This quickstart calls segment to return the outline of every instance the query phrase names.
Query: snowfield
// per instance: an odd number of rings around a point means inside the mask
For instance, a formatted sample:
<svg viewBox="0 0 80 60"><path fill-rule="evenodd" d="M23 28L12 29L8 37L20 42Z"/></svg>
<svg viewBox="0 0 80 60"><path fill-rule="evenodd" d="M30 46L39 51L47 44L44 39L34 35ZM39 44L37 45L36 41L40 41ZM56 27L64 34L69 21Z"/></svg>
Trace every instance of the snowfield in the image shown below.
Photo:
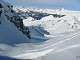
<svg viewBox="0 0 80 60"><path fill-rule="evenodd" d="M3 12L0 17L1 24L0 25L0 56L4 56L12 58L20 59L24 59L41 60L75 60L79 59L80 53L80 11L74 11L63 9L40 9L34 8L36 9L30 8L20 8L13 10L16 12L12 13L10 11L14 9L11 7L9 9L8 5L11 6L10 4L6 2L5 2L2 0L0 0L0 4L1 2L3 6ZM30 34L31 39L28 38L23 32L19 30L14 23L16 21L15 19L13 20L9 18L15 16L17 15L22 18L23 26L29 28ZM12 21L14 22L11 22Z"/></svg>

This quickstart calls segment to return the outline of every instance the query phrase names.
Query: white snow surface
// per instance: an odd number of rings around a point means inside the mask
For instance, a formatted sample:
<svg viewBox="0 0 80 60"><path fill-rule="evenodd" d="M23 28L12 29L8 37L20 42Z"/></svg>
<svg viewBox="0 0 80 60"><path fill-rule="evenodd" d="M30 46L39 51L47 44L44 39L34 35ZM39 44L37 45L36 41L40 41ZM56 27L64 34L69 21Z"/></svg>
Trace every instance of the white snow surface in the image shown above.
<svg viewBox="0 0 80 60"><path fill-rule="evenodd" d="M26 59L41 60L74 60L79 59L75 57L78 56L80 56L80 25L79 21L80 23L79 17L80 19L80 12L78 11L72 11L63 9L59 10L61 9L54 9L56 10L50 9L23 9L19 8L23 11L25 10L26 11L30 11L28 10L39 12L44 12L53 14L57 13L58 14L64 14L65 16L60 18L56 18L51 15L44 17L43 18L39 20L35 20L35 19L31 17L26 17L28 18L23 20L24 26L29 27L31 34L32 39L28 39L22 32L17 29L15 25L8 20L5 15L6 14L8 14L10 16L12 15L6 7L6 5L9 3L4 2L1 0L0 0L0 4L1 2L4 6L4 11L7 10L8 12L9 13L5 13L3 12L0 18L0 19L2 22L0 25L0 55L2 56L6 56L14 58L22 59ZM38 43L29 43L26 41L32 41L45 40L46 38L46 41L36 44ZM49 32L49 34L47 34L45 33Z"/></svg>

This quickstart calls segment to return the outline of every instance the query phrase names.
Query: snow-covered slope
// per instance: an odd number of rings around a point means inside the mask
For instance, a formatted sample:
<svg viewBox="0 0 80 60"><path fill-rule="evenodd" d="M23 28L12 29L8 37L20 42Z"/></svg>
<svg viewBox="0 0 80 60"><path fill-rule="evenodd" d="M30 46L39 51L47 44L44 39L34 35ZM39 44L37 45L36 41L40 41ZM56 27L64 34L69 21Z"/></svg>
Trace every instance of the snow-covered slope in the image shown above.
<svg viewBox="0 0 80 60"><path fill-rule="evenodd" d="M11 17L11 15L15 15L11 13L9 10L12 9L10 8L10 9L7 7L7 5L6 5L8 3L4 2L4 1L0 0L0 2L3 5L3 10L1 16L0 17L1 24L0 24L0 56L9 56L10 57L9 54L11 54L13 56L13 53L10 52L13 50L13 51L16 51L15 47L16 48L16 45L18 45L18 44L27 43L29 42L30 43L30 40L21 31L18 30L17 27L12 22L10 22L10 20L7 19L6 15L8 15L9 17ZM5 12L7 12L5 13ZM10 5L9 5L10 6ZM6 7L6 8L5 7ZM9 9L9 10L8 9ZM15 53L16 53L16 52Z"/></svg>
<svg viewBox="0 0 80 60"><path fill-rule="evenodd" d="M80 34L79 29L80 31L80 26L79 21L80 13L79 11L75 11L65 10L64 9L60 10L50 10L46 9L48 10L47 12L45 8L44 10L37 10L37 12L35 8L35 10L33 9L22 9L21 12L24 12L19 15L21 16L22 18L24 14L24 17L28 17L27 18L23 18L24 20L23 19L24 26L30 27L31 32L31 36L33 34L34 36L39 37L40 37L40 35L35 34L35 32L38 33L42 34L41 36L45 36L43 38L45 37L49 39L48 40L39 45L36 45L35 49L30 50L30 53L26 53L15 56L13 57L19 58L28 59L32 58L30 59L34 59L39 60L37 59L46 60L44 59L49 60L58 60L62 59L62 60L66 59L63 57L65 57L69 60L75 59L77 57L75 56L79 56L79 50L77 52L77 48L78 49L80 49L80 45L79 45L80 43L79 38ZM37 13L40 17L39 13L42 14L46 14L46 16L45 16L40 19L39 20L35 19L34 14L37 15ZM32 16L27 14L27 11L31 13L32 15ZM36 29L34 33L33 31L33 29ZM74 54L72 55L70 57L70 54ZM59 56L56 56L54 55L58 55ZM77 53L77 54L74 53L78 52ZM65 56L69 55L68 56L68 57ZM25 14L23 13L26 12ZM46 33L43 32L45 31ZM73 58L74 56L75 58ZM55 16L56 15L58 16ZM63 15L65 16L62 16ZM60 17L61 16L63 17ZM37 56L34 56L35 55ZM61 55L63 56L60 56ZM54 56L54 59L53 57ZM60 59L57 59L58 58Z"/></svg>
<svg viewBox="0 0 80 60"><path fill-rule="evenodd" d="M61 9L60 11L59 9L53 10L47 9L43 9L43 11L39 9L40 10L36 9L31 9L27 8L29 9L21 9L23 10L19 9L21 10L18 9L17 11L21 18L22 17L23 18L23 22L24 26L30 27L31 32L31 36L32 34L35 36L39 36L35 34L34 34L33 29L36 29L37 32L35 33L39 32L38 33L42 34L42 37L44 34L44 38L46 36L47 37L49 35L59 34L60 33L71 32L75 31L80 30L80 23L79 25L80 20L79 22L80 12L78 11L73 11ZM40 19L37 20L37 18L39 18L40 16ZM48 10L47 12L45 11ZM36 16L36 20L35 18ZM53 13L50 13L51 12Z"/></svg>
<svg viewBox="0 0 80 60"><path fill-rule="evenodd" d="M30 8L25 9L19 8L21 9L16 10L16 12L12 13L11 10L13 10L12 7L12 5L1 0L0 1L0 2L3 6L3 13L2 13L0 18L1 22L0 27L0 56L7 56L12 58L25 59L30 59L39 60L37 59L44 60L65 60L66 57L66 60L73 60L77 57L75 56L80 56L80 50L79 52L80 48L80 19L79 21L80 16L80 12L78 11L73 11L62 9L53 9L55 10L51 9L28 9ZM28 39L26 35L24 35L26 34L22 32L25 30L20 31L19 28L16 27L14 23L12 23L14 22L16 22L16 20L10 19L7 18L15 16L17 15L23 19L23 23L24 27L28 27L30 32L31 39ZM9 21L13 21L11 22Z"/></svg>

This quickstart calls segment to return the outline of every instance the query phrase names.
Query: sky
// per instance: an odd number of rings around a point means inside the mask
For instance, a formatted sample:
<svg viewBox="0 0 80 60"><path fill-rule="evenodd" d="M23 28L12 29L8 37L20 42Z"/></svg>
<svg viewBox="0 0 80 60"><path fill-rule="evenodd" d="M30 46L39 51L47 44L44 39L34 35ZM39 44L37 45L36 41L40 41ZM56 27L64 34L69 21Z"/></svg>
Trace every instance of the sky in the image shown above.
<svg viewBox="0 0 80 60"><path fill-rule="evenodd" d="M59 8L63 8L73 10L80 10L80 0L5 0L7 1L13 5L17 7L30 7L37 8L35 7L40 8L52 8L50 9Z"/></svg>

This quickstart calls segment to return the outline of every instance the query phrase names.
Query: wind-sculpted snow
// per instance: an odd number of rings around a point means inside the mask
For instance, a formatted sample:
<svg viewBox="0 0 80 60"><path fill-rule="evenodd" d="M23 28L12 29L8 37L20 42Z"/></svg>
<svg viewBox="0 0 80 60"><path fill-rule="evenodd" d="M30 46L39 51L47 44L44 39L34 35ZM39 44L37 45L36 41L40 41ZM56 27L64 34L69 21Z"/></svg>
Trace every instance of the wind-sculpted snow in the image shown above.
<svg viewBox="0 0 80 60"><path fill-rule="evenodd" d="M69 55L70 52L71 52L71 48L73 52L75 50L75 52L71 53L74 54L76 51L76 50L75 49L79 49L80 47L80 40L79 42L80 37L79 39L80 34L79 30L80 30L79 20L80 19L76 18L80 16L79 14L76 13L78 12L73 11L75 12L71 11L63 11L63 14L65 14L65 16L60 18L55 18L55 17L51 15L44 17L43 18L39 20L35 20L33 17L28 17L28 18L23 20L24 26L26 26L30 27L28 26L32 27L30 26L34 27L29 29L31 30L31 31L34 36L35 34L35 37L40 37L40 35L36 35L33 31L34 28L34 30L35 31L37 32L35 33L37 33L43 34L44 38L45 37L49 39L48 40L44 42L37 45L35 45L35 47L29 50L25 53L19 54L14 56L14 57L24 59L36 59L37 57L37 60L39 59L43 60L47 59L45 60L54 60L52 59L56 60L55 59L57 60L57 59L59 56L57 58L57 56L53 58L53 56L57 55L55 54L60 54L58 55L62 54L63 56ZM50 34L44 34L42 33L45 33L41 31L44 30L48 32ZM71 58L68 56L69 58L68 60L72 60L72 56L74 56L74 55L72 55ZM40 27L44 28L41 30L39 30L39 28L38 27ZM58 60L62 59L64 60L64 59L61 55L61 58L59 59ZM67 50L68 54L63 52L66 52ZM62 15L62 12L59 12L59 14L61 13ZM77 54L75 54L75 55L76 58ZM37 28L34 26L38 26ZM29 19L31 18L31 20ZM36 30L38 30L38 32L37 31ZM74 57L73 58L74 60Z"/></svg>
<svg viewBox="0 0 80 60"><path fill-rule="evenodd" d="M8 59L14 58L21 59L28 59L39 60L37 59L44 60L76 60L76 56L80 56L80 40L79 42L80 38L80 25L79 21L80 23L79 17L80 19L80 12L78 11L72 11L61 9L62 10L58 9L53 10L51 9L23 9L17 10L14 14L10 12L12 9L11 7L10 10L7 6L8 4L9 6L9 4L5 2L4 4L3 2L4 8L4 10L0 18L0 19L2 23L0 25L0 57L1 55L3 58ZM20 16L23 20L23 24L25 28L26 27L29 29L30 33L30 35L31 39L27 38L27 37L24 32L23 34L22 31L19 30L19 28L17 28L13 22L9 22L12 20L8 20L7 16L8 17L11 17L15 15L16 14L18 13L19 14L19 18ZM6 56L7 57L4 57L2 56ZM12 59L14 60L16 59ZM2 3L1 1L3 0L0 1ZM15 20L14 21L15 23ZM1 60L1 57L0 58Z"/></svg>
<svg viewBox="0 0 80 60"><path fill-rule="evenodd" d="M32 49L32 51L29 50L30 51L22 54L19 54L20 55L14 56L14 57L20 58L20 57L23 59L26 59L26 58L29 59L29 57L33 59L33 58L38 58L45 55L44 55L51 54L55 55L57 53L58 54L59 52L65 51L69 49L72 49L77 47L80 47L80 44L79 45L80 41L79 40L80 39L79 36L80 36L80 32L77 33L71 37L67 38L63 40L60 40L58 41L55 39L56 42L54 42L54 40L52 38L53 42L50 40L50 41L48 41L48 43L44 43L43 44L39 46L39 44L37 48L35 48L35 50ZM52 42L52 44L51 43L49 44L49 42ZM33 55L38 54L36 56ZM52 58L52 59L55 59L55 58ZM60 39L59 37L58 39ZM44 44L46 44L46 46ZM47 44L49 44L48 46ZM23 56L22 58L21 56ZM50 51L48 52L48 51ZM28 55L28 54L30 54ZM30 56L28 57L28 56ZM63 38L63 37L62 37ZM54 43L53 43L54 42ZM40 47L41 46L41 47ZM44 47L43 46L44 46Z"/></svg>

